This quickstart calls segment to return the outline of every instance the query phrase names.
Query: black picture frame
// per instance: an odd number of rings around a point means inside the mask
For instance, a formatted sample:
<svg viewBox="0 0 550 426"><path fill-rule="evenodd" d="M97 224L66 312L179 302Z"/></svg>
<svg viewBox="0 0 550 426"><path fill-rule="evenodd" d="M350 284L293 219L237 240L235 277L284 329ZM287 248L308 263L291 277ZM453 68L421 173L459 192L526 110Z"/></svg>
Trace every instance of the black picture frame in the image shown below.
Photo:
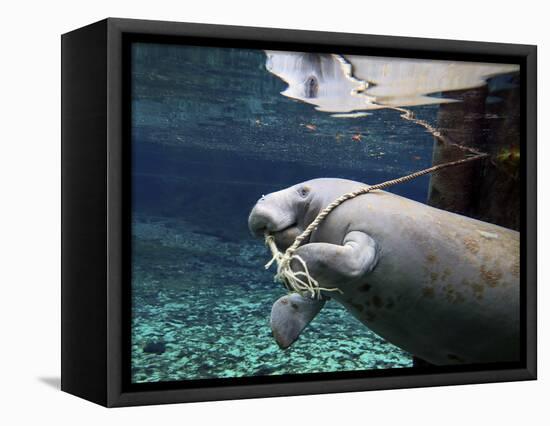
<svg viewBox="0 0 550 426"><path fill-rule="evenodd" d="M536 92L537 46L274 29L109 18L63 35L62 42L62 390L108 407L198 401L449 385L536 379ZM515 365L473 366L465 368L409 369L389 374L385 371L311 374L291 376L221 379L132 385L129 380L129 270L129 172L130 162L128 140L130 117L128 102L130 78L128 68L129 43L136 40L211 46L304 51L333 51L370 55L512 63L520 64L521 80L521 162L522 180L521 243L522 361Z"/></svg>

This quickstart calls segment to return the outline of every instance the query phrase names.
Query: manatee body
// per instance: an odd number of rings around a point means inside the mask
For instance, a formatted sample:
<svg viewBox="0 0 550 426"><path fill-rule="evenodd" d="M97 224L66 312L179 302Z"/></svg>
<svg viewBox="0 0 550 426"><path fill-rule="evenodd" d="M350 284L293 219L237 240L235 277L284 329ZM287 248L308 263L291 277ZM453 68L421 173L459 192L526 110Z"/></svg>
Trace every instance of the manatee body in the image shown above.
<svg viewBox="0 0 550 426"><path fill-rule="evenodd" d="M333 210L295 253L305 260L312 276L325 288L339 288L343 293L323 292L323 300L317 301L320 309L314 309L308 302L306 316L301 311L301 306L292 311L280 300L274 305L272 313L278 320L272 326L275 337L282 347L288 347L322 307L325 298L333 298L370 329L402 349L430 363L438 365L519 361L520 354L520 325L519 232L441 210L383 191L373 191L345 202ZM325 206L341 195L365 186L361 183L342 179L323 178L308 181L262 197L253 208L249 218L249 229L259 237L267 232L273 235L280 250L285 250ZM291 262L292 269L298 270L301 266L296 262Z"/></svg>

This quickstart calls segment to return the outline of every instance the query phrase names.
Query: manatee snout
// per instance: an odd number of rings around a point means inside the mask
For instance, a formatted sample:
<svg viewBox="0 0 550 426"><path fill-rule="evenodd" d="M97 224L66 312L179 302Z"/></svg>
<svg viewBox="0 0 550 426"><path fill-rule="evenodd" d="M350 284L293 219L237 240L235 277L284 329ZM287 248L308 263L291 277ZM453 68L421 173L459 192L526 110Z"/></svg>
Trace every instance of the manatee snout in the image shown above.
<svg viewBox="0 0 550 426"><path fill-rule="evenodd" d="M266 208L260 205L256 204L252 210L249 216L248 221L248 226L250 231L254 236L259 237L263 236L267 232L273 231L274 222L274 218L272 213Z"/></svg>
<svg viewBox="0 0 550 426"><path fill-rule="evenodd" d="M248 222L249 228L252 234L258 237L263 236L266 232L271 234L285 230L295 224L296 218L292 208L289 207L280 193L273 193L266 196L262 196L253 208L249 216Z"/></svg>
<svg viewBox="0 0 550 426"><path fill-rule="evenodd" d="M292 210L286 210L266 199L261 199L254 207L251 212L248 219L248 224L250 232L256 237L261 238L267 233L271 235L275 238L275 243L280 250L286 250L294 241L297 236L301 234L302 230L296 222L296 218Z"/></svg>

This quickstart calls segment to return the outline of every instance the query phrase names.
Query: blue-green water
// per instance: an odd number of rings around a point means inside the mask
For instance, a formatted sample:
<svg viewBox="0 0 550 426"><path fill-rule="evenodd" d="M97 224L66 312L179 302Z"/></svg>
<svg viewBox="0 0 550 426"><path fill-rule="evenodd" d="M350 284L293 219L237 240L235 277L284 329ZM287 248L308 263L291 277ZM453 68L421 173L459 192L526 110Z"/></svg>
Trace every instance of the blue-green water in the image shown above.
<svg viewBox="0 0 550 426"><path fill-rule="evenodd" d="M269 325L270 306L286 291L273 281L273 271L266 271L263 266L270 258L262 242L251 237L247 228L247 216L259 196L315 177L341 177L369 183L381 182L431 165L434 138L421 127L402 120L396 110L376 110L362 118L336 118L309 105L281 95L287 84L266 70L263 51L162 45L138 44L133 46L132 129L133 266L132 271L132 381L144 382L411 367L411 356L372 333L336 303L330 301L290 349L281 351L272 337ZM426 203L428 176L390 189L396 193ZM431 122L436 121L438 105L412 107L417 116Z"/></svg>

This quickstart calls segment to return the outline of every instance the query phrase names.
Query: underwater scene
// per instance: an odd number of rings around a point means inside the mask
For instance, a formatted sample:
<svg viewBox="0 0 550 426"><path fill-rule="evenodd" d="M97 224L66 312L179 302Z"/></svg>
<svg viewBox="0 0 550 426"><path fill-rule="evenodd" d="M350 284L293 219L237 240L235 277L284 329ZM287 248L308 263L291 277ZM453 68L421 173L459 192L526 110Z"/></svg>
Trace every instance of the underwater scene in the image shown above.
<svg viewBox="0 0 550 426"><path fill-rule="evenodd" d="M520 91L519 66L512 64L492 64L226 48L133 42L131 60L131 182L132 188L131 381L137 383L314 373L412 368L417 361L437 365L514 361L519 349L519 315ZM265 243L264 234L273 236L271 247L282 254L329 203L345 193L407 175L439 164L475 157L473 161L387 187L388 200L365 205L376 193L359 195L335 208L295 253L302 253L309 269L292 260L291 276L284 282L273 280L282 257L265 266L276 255Z"/></svg>

